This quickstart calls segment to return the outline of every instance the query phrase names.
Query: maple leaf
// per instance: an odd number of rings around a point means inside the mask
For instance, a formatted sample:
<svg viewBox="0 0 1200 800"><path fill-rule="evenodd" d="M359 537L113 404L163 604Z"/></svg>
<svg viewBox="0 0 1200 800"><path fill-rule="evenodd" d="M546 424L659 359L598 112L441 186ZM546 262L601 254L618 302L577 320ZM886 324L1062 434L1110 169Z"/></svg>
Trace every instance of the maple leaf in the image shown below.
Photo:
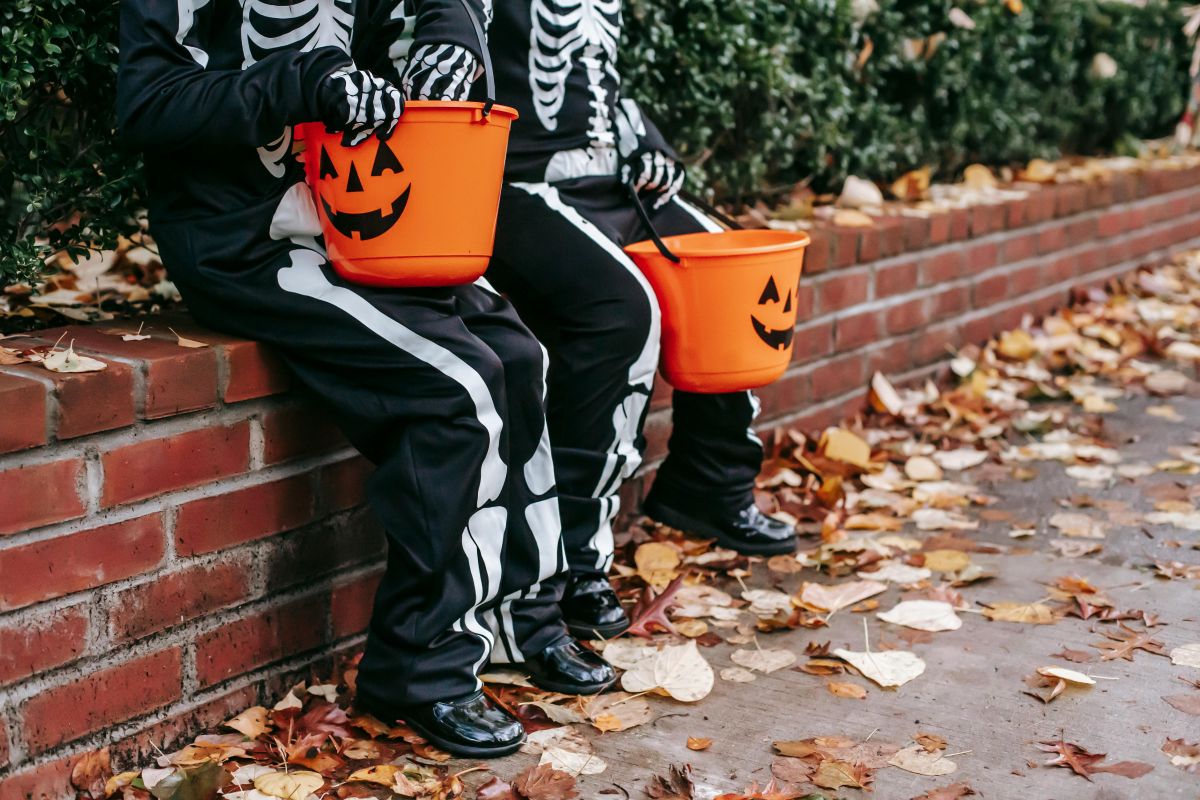
<svg viewBox="0 0 1200 800"><path fill-rule="evenodd" d="M345 710L334 704L327 702L318 702L296 720L293 730L296 736L302 737L312 734L325 734L343 738L354 738L354 734L351 728L352 724Z"/></svg>
<svg viewBox="0 0 1200 800"><path fill-rule="evenodd" d="M548 764L540 764L524 771L513 780L513 786L523 800L570 800L578 796L575 778L568 773L555 769Z"/></svg>
<svg viewBox="0 0 1200 800"><path fill-rule="evenodd" d="M1166 656L1163 643L1153 639L1148 631L1138 632L1123 623L1119 623L1119 632L1102 631L1103 636L1113 641L1091 644L1094 648L1106 651L1101 657L1101 662L1120 658L1129 661L1134 661L1134 651L1140 649L1146 652L1158 655Z"/></svg>
<svg viewBox="0 0 1200 800"><path fill-rule="evenodd" d="M476 800L521 800L515 789L510 783L503 780L498 777L494 777L486 783L477 788Z"/></svg>
<svg viewBox="0 0 1200 800"><path fill-rule="evenodd" d="M676 765L671 765L667 776L655 775L644 789L646 796L655 800L693 800L695 788L691 776L691 766L686 764L681 767Z"/></svg>
<svg viewBox="0 0 1200 800"><path fill-rule="evenodd" d="M1167 739L1161 749L1170 759L1172 764L1189 773L1200 774L1200 743L1189 743L1182 739Z"/></svg>
<svg viewBox="0 0 1200 800"><path fill-rule="evenodd" d="M676 633L675 628L667 617L666 613L683 583L683 575L673 579L658 596L648 587L644 589L631 614L632 621L628 630L629 634L648 638L652 636L651 626L655 626L667 632Z"/></svg>

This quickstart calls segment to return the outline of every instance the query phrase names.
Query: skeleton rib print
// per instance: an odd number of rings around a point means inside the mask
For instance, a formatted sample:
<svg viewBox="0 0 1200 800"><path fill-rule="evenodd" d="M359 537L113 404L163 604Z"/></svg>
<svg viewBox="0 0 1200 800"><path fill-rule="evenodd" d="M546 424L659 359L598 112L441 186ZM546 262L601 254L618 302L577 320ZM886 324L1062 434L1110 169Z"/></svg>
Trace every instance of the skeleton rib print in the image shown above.
<svg viewBox="0 0 1200 800"><path fill-rule="evenodd" d="M586 69L593 113L590 123L593 139L612 141L610 105L616 99L608 97L609 91L603 84L606 77L615 85L619 82L615 67L621 22L621 0L532 0L529 61L530 87L539 120L546 130L555 131L566 96L568 79L578 60Z"/></svg>
<svg viewBox="0 0 1200 800"><path fill-rule="evenodd" d="M350 51L353 22L354 0L302 0L298 2L263 0L240 0L243 10L241 32L244 59L243 68L252 65L270 53L283 49L307 51L324 46L335 46L345 51Z"/></svg>

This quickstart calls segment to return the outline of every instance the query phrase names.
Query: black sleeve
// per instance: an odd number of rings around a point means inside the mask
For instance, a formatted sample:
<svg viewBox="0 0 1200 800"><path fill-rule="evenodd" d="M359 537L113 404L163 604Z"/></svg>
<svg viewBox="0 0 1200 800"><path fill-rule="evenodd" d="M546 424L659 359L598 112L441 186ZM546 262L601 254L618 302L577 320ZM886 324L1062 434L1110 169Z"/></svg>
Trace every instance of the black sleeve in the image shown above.
<svg viewBox="0 0 1200 800"><path fill-rule="evenodd" d="M617 105L618 150L623 158L630 158L641 152L661 152L675 161L679 161L679 156L652 121L643 113L639 104L631 98L622 98Z"/></svg>
<svg viewBox="0 0 1200 800"><path fill-rule="evenodd" d="M416 21L412 48L414 52L426 45L451 44L462 48L473 54L480 64L484 62L484 55L481 48L480 35L476 31L476 22L480 32L486 32L491 20L486 14L482 0L415 0ZM512 2L515 0L501 0L505 2Z"/></svg>
<svg viewBox="0 0 1200 800"><path fill-rule="evenodd" d="M645 131L640 137L642 148L662 152L673 160L679 161L679 155L666 140L653 121L643 114L642 119Z"/></svg>
<svg viewBox="0 0 1200 800"><path fill-rule="evenodd" d="M246 69L208 69L212 4L181 19L181 10L204 4L164 0L121 0L120 41L117 104L120 133L127 143L142 150L157 151L234 146L259 147L277 138L286 125L318 119L317 96L319 85L331 73L350 64L349 55L335 47L321 47L308 52L284 51L273 53Z"/></svg>

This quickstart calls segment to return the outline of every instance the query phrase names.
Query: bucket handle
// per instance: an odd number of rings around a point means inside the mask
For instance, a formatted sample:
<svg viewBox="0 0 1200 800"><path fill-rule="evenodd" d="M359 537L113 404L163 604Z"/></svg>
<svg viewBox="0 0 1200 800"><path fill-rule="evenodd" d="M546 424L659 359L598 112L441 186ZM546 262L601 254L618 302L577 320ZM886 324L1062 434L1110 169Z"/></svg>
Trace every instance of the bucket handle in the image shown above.
<svg viewBox="0 0 1200 800"><path fill-rule="evenodd" d="M635 208L644 225L648 231L651 239L662 256L675 264L681 263L681 259L669 249L658 233L635 186L631 182L626 184L626 189L632 200ZM740 230L744 227L734 219L725 214L696 194L684 190L679 193L683 198L730 228L736 230Z"/></svg>
<svg viewBox="0 0 1200 800"><path fill-rule="evenodd" d="M480 114L486 120L495 104L495 82L493 66L488 47L485 33L482 25L467 0L459 0L471 22L478 41L483 67L486 89L486 99Z"/></svg>

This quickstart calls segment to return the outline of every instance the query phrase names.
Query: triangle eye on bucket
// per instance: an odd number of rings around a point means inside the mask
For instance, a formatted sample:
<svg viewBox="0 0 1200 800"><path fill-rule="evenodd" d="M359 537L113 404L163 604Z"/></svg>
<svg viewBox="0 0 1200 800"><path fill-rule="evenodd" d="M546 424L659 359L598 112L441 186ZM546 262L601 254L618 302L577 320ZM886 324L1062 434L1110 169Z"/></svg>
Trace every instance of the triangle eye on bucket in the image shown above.
<svg viewBox="0 0 1200 800"><path fill-rule="evenodd" d="M790 313L792 310L792 292L793 291L789 290L783 310L784 313Z"/></svg>
<svg viewBox="0 0 1200 800"><path fill-rule="evenodd" d="M321 149L319 172L319 177L322 179L329 177L337 178L338 176L326 149L323 145Z"/></svg>
<svg viewBox="0 0 1200 800"><path fill-rule="evenodd" d="M380 140L375 158L372 165L371 176L376 177L381 175L386 171L390 171L394 173L399 173L404 171L403 167L395 154L385 141Z"/></svg>
<svg viewBox="0 0 1200 800"><path fill-rule="evenodd" d="M758 305L763 305L769 302L778 302L780 299L775 281L772 275L769 279L758 301Z"/></svg>

